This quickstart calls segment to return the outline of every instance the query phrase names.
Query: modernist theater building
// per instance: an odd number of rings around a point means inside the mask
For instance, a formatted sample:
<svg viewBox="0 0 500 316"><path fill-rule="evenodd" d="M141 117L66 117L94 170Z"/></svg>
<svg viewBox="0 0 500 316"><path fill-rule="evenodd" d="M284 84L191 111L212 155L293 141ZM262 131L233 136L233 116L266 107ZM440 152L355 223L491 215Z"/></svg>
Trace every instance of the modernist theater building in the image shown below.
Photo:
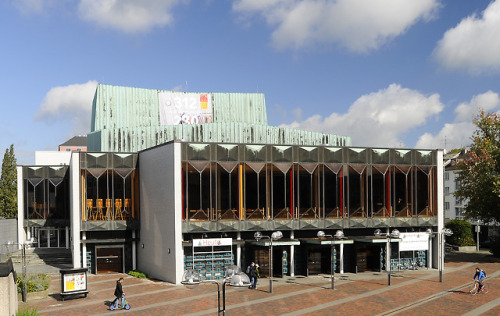
<svg viewBox="0 0 500 316"><path fill-rule="evenodd" d="M370 270L399 269L409 262L418 262L427 267L438 267L438 242L426 230L441 231L443 224L443 154L442 150L354 147L349 137L268 126L264 94L224 93L191 93L112 86L99 84L94 97L87 152L37 152L35 165L18 167L19 242L34 237L36 247L58 247L71 249L74 268L87 267L91 273L122 272L138 269L155 278L180 284L183 271L191 267L210 279L220 278L225 265L234 264L244 267L252 261L259 263L263 275L269 275L272 261L274 276L331 273L331 260L335 261L335 272L358 272ZM274 241L271 254L269 238L254 239L255 231L266 237L281 230L283 237ZM391 239L373 236L377 228L386 234L396 229L401 232L399 237ZM346 235L342 240L331 237L340 229ZM328 237L318 238L318 231L323 231Z"/></svg>

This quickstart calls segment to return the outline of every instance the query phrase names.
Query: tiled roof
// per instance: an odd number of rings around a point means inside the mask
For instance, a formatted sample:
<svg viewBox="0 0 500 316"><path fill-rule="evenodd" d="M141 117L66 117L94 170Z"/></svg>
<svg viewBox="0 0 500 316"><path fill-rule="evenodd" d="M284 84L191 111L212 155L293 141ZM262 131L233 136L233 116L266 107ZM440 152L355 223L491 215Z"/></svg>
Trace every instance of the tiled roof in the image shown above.
<svg viewBox="0 0 500 316"><path fill-rule="evenodd" d="M87 136L75 136L64 143L59 145L60 146L65 146L69 147L71 146L86 147L87 145Z"/></svg>

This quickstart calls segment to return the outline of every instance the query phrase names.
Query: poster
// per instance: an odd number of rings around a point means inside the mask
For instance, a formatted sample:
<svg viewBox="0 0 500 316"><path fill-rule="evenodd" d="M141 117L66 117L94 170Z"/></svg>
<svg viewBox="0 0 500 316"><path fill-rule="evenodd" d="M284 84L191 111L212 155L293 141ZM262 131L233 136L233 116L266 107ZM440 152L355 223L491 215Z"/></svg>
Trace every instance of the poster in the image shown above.
<svg viewBox="0 0 500 316"><path fill-rule="evenodd" d="M158 95L159 106L160 124L165 125L193 124L212 123L213 119L212 106L212 98L211 94L188 93L174 92L159 92Z"/></svg>
<svg viewBox="0 0 500 316"><path fill-rule="evenodd" d="M82 291L86 290L86 274L85 272L81 272L79 273L65 274L64 277L64 287L63 291L65 292L78 291Z"/></svg>

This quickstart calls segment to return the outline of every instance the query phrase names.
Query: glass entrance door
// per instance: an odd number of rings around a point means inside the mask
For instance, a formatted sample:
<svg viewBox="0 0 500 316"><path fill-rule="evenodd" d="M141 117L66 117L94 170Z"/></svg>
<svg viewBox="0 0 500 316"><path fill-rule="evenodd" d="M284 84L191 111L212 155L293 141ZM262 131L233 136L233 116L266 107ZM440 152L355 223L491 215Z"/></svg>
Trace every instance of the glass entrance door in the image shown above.
<svg viewBox="0 0 500 316"><path fill-rule="evenodd" d="M66 247L66 233L65 228L49 228L51 227L44 228L32 227L31 231L36 240L34 246L42 248L62 248Z"/></svg>

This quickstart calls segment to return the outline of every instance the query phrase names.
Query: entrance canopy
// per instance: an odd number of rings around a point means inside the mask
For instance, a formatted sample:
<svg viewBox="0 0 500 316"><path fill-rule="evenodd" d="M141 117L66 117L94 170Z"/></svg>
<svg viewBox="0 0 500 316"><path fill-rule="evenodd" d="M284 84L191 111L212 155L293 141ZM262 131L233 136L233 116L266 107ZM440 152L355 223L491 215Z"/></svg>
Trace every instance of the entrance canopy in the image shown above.
<svg viewBox="0 0 500 316"><path fill-rule="evenodd" d="M349 244L353 244L355 240L349 239L343 239L323 238L311 238L307 239L301 239L301 243L302 242L306 244L325 245Z"/></svg>
<svg viewBox="0 0 500 316"><path fill-rule="evenodd" d="M300 245L300 240L294 239L282 239L274 241L272 243L273 246L292 246ZM269 239L266 239L257 241L250 240L252 241L247 241L249 244L257 246L270 246L271 244Z"/></svg>
<svg viewBox="0 0 500 316"><path fill-rule="evenodd" d="M372 236L360 236L358 237L352 237L354 241L358 242L371 243L375 244L376 243L385 243L387 242L389 238ZM400 238L395 238L391 237L390 240L390 242L400 242L403 240Z"/></svg>

